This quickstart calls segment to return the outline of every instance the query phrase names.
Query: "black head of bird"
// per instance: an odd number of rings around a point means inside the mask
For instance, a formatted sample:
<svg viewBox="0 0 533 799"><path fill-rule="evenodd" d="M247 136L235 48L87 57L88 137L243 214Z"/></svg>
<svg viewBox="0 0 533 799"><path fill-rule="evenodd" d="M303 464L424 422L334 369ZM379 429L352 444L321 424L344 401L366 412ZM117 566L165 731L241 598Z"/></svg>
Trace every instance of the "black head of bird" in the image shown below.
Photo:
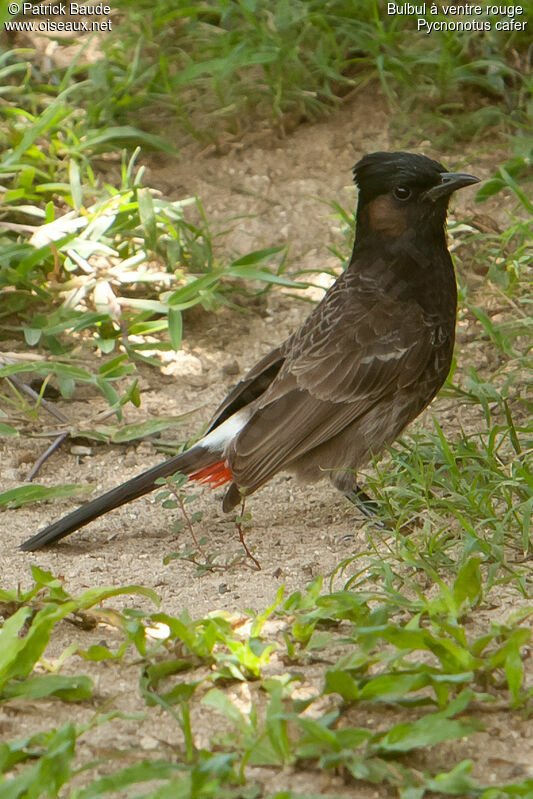
<svg viewBox="0 0 533 799"><path fill-rule="evenodd" d="M359 190L356 237L360 239L361 235L393 237L401 236L408 230L428 236L441 234L445 227L448 204L452 193L458 189L479 182L478 178L470 174L448 172L442 164L422 155L404 152L376 152L363 157L354 167L354 178Z"/></svg>

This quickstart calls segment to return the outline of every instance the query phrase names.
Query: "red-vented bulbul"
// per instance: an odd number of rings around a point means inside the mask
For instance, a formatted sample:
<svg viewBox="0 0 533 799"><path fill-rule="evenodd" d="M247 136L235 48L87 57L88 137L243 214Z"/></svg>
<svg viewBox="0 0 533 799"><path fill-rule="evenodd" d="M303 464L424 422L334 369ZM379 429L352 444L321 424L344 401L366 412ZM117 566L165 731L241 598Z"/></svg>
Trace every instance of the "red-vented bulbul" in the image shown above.
<svg viewBox="0 0 533 799"><path fill-rule="evenodd" d="M446 379L452 358L456 316L456 282L445 231L448 202L454 190L479 182L470 174L448 172L440 163L418 154L378 152L364 156L353 169L359 192L354 250L348 267L299 329L252 368L219 407L205 435L195 445L95 499L46 528L22 544L22 550L34 550L57 541L110 510L154 490L156 480L180 471L192 479L217 485L229 483L223 502L223 511L230 511L243 497L253 493L282 469L310 482L326 476L351 499L363 495L356 485L356 470L388 444L428 405Z"/></svg>

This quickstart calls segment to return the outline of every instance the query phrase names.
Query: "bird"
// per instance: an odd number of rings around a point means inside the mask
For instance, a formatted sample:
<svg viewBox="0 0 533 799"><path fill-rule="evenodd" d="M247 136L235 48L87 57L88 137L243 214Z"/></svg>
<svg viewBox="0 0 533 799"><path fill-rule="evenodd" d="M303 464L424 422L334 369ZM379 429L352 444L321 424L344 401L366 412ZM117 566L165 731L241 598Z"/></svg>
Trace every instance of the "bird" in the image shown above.
<svg viewBox="0 0 533 799"><path fill-rule="evenodd" d="M375 504L357 484L357 471L393 441L429 404L447 378L452 359L456 324L457 284L446 236L447 207L454 191L480 182L473 174L447 171L442 164L424 155L400 151L367 153L352 168L358 191L354 248L347 267L297 330L255 364L221 403L202 437L192 446L69 513L19 545L28 552L52 544L104 514L156 489L156 481L178 472L197 482L226 487L221 509L227 513L282 470L310 483L327 476L335 487L371 515Z"/></svg>

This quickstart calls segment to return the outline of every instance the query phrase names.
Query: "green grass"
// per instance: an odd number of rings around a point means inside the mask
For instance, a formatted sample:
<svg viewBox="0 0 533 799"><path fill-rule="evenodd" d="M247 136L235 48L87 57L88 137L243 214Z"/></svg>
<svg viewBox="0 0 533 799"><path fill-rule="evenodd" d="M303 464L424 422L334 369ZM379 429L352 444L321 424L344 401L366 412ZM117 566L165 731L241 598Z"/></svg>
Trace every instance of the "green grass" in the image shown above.
<svg viewBox="0 0 533 799"><path fill-rule="evenodd" d="M237 136L265 122L281 131L305 119L314 119L327 113L347 96L377 81L403 128L416 107L440 115L441 134L449 143L459 135L468 138L491 126L506 129L527 122L527 107L531 93L531 79L527 71L527 32L501 32L493 27L489 34L459 35L454 31L444 31L430 36L417 32L414 16L387 15L385 3L369 0L354 5L346 0L330 0L327 4L316 0L217 0L201 5L160 0L155 4L117 4L122 13L117 35L107 39L106 60L88 69L88 77L97 101L89 100L90 116L101 123L135 119L139 108L153 107L152 124L160 123L162 115L196 138L216 142L222 133ZM428 13L427 18L434 22L437 18Z"/></svg>
<svg viewBox="0 0 533 799"><path fill-rule="evenodd" d="M526 709L532 690L525 687L522 658L531 636L528 620L533 609L523 609L472 634L467 618L489 600L480 557L466 559L451 584L438 579L431 600L385 580L377 591L371 576L357 590L323 594L320 578L303 591L284 598L281 588L274 604L252 618L246 634L221 614L193 620L185 613L176 618L161 612L104 609L92 614L94 605L119 594L143 593L154 601L156 595L138 586L92 589L74 598L53 575L33 567L34 587L23 594L1 591L0 602L9 617L1 630L0 701L54 697L90 707L95 697L93 681L83 675L61 676L61 667L75 657L94 662L104 684L106 672L137 671L138 698L135 710L139 725L151 707L159 706L181 733L181 742L169 759L134 751L110 754L105 761L88 761L82 738L95 728L125 717L117 712L96 713L89 722L77 727L70 722L24 738L4 741L0 749L0 786L4 797L70 796L74 799L118 795L132 785L139 791L149 781L151 789L136 796L233 797L261 795L260 768L288 775L295 769L332 771L354 780L390 786L401 796L423 796L427 792L468 797L530 796L531 780L489 788L471 777L472 762L460 759L443 769L417 767L417 750L456 740L459 758L462 740L490 725L490 710L495 701L514 712ZM83 650L74 642L57 660L53 672L32 676L32 668L42 656L52 632L70 614L86 626L108 620L118 631L113 649L101 643ZM208 748L197 748L195 722L207 714L221 717ZM325 672L322 687L300 700L294 690L307 682L307 670L321 663ZM251 704L245 714L231 698L228 688L247 685ZM82 768L88 775L83 788L69 787ZM387 709L378 725L364 720ZM272 660L285 652L285 665Z"/></svg>
<svg viewBox="0 0 533 799"><path fill-rule="evenodd" d="M183 326L183 312L199 304L209 311L223 304L235 307L234 296L260 293L272 285L301 286L283 275L287 263L280 247L242 254L221 261L200 200L190 196L170 203L142 183L144 168L136 165L140 145L175 153L162 139L130 126L92 127L81 100L84 85L73 82L71 67L57 84L37 85L27 51L12 51L0 55L0 76L7 82L3 90L5 102L0 111L0 129L5 143L0 156L0 176L4 189L0 213L3 223L0 232L0 337L21 341L21 346L35 350L35 362L4 364L1 377L12 379L1 398L6 433L10 433L9 415L13 410L32 418L41 405L26 402L11 377L24 372L38 373L46 381L53 375L63 396L70 397L77 382L96 385L121 420L121 407L127 402L140 403L134 372L138 361L160 365L143 351L180 349ZM109 356L96 373L81 367L77 354L81 346ZM115 186L96 170L95 161L105 153L120 176ZM121 149L128 143L135 148L132 155ZM43 350L52 356L46 362L40 357ZM106 432L92 428L95 436Z"/></svg>

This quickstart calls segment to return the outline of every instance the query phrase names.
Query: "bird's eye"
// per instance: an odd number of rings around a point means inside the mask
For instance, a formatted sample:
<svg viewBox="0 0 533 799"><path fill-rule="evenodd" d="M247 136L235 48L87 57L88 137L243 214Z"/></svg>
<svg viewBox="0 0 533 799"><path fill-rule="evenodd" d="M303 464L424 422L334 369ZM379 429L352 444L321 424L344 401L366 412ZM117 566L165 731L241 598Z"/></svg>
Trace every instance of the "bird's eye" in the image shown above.
<svg viewBox="0 0 533 799"><path fill-rule="evenodd" d="M411 189L405 186L398 186L393 189L393 194L396 199L401 201L405 201L409 199L411 195Z"/></svg>

